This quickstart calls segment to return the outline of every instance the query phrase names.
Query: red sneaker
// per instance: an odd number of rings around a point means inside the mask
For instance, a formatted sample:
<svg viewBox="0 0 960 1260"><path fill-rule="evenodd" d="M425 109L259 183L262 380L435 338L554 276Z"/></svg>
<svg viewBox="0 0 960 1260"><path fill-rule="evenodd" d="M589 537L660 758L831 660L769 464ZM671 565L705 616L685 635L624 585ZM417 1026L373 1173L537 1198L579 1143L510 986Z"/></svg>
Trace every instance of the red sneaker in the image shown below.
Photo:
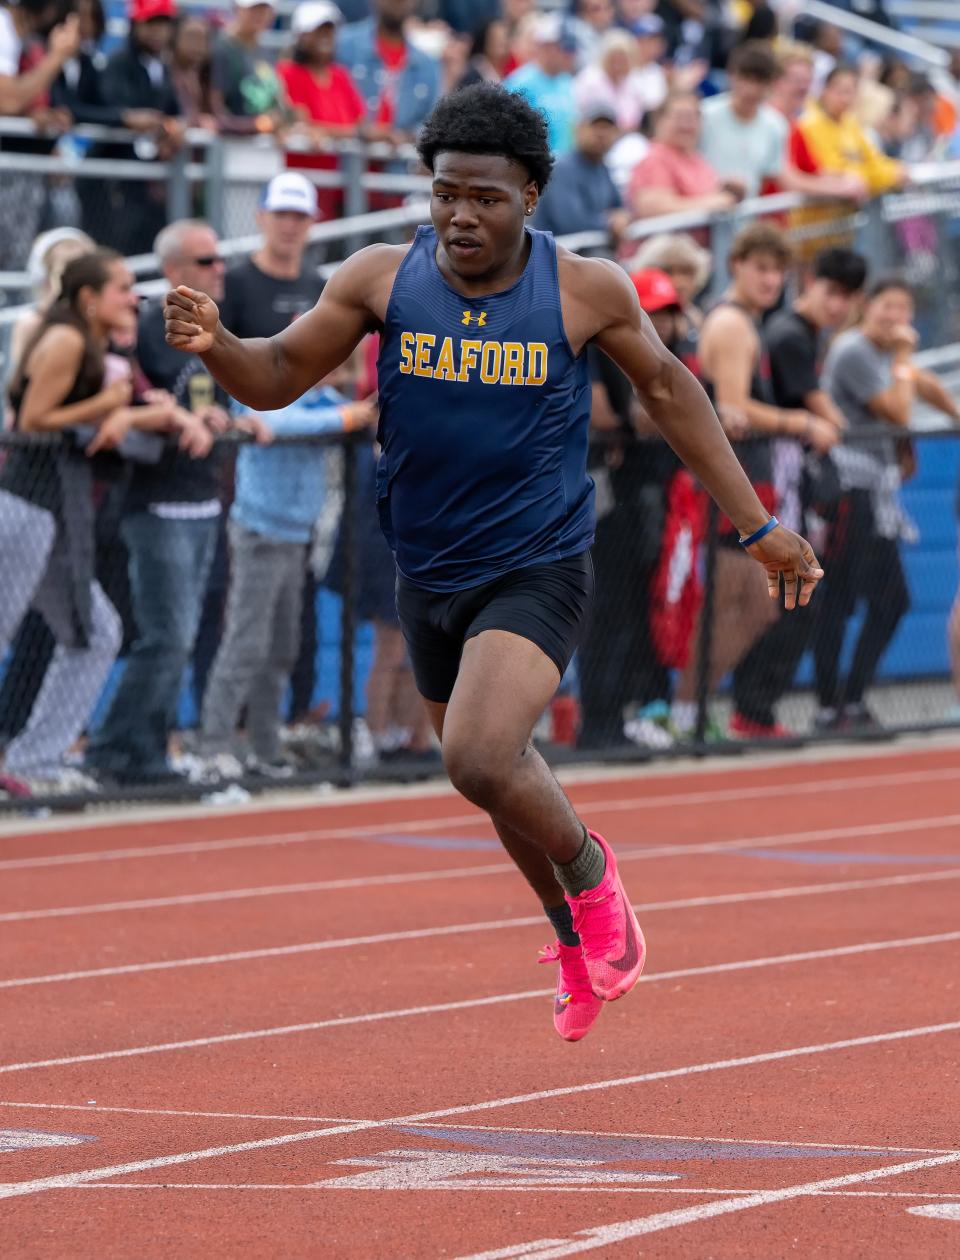
<svg viewBox="0 0 960 1260"><path fill-rule="evenodd" d="M606 859L605 873L599 885L576 896L565 895L572 911L574 928L580 937L583 957L594 995L605 1001L612 1001L624 995L635 985L641 974L645 959L645 943L643 934L618 874L616 859L609 845L599 834L591 831L590 835L603 849Z"/></svg>
<svg viewBox="0 0 960 1260"><path fill-rule="evenodd" d="M554 1024L557 1032L565 1041L576 1041L584 1037L599 1016L603 1003L593 992L580 945L568 946L558 940L555 945L546 945L540 952L539 963L559 962L560 966L554 1006Z"/></svg>
<svg viewBox="0 0 960 1260"><path fill-rule="evenodd" d="M728 732L731 737L742 739L786 739L791 738L795 735L790 729L777 722L771 725L754 721L747 718L735 711L732 715L729 724Z"/></svg>

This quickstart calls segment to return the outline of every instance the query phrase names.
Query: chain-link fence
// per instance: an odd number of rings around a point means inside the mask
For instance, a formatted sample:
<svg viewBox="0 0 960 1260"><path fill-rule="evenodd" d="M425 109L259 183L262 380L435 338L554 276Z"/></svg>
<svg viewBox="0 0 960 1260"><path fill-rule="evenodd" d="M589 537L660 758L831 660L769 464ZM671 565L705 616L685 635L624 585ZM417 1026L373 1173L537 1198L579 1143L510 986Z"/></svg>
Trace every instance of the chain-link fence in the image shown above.
<svg viewBox="0 0 960 1260"><path fill-rule="evenodd" d="M218 504L191 519L143 511L137 491L155 463L175 457L159 437L140 438L120 454L88 459L82 437L41 439L0 435L0 744L5 745L0 808L148 796L202 796L216 790L431 773L439 759L417 698L392 602L393 567L372 511L373 451L364 439L301 439L304 462L319 458L313 542L263 554L230 513L236 443L218 442ZM814 739L883 738L898 731L934 728L957 718L949 665L950 610L957 585L955 503L960 437L919 431L893 447L905 478L894 519L878 534L873 502L841 492L831 468L778 443L782 483L829 572L810 609L778 616L753 566L661 443L643 439L596 442L590 467L598 487L597 608L574 662L535 735L553 761L583 756L631 759ZM793 239L801 261L826 240L853 240L869 256L872 272L905 269L916 293L923 362L952 390L960 373L956 296L960 164L922 173L912 190L853 210L786 195L743 204L730 214L680 214L633 224L631 239L696 229L708 234L714 262L706 293L717 297L728 282L727 252L738 227L755 216L773 216ZM47 201L58 181L111 221L117 181L136 168L138 189L164 176L168 216L203 211L231 233L220 249L226 258L244 257L255 245L252 198L281 159L265 145L231 151L219 141L186 148L177 166L86 155L69 167L62 155L0 153L2 172L40 181ZM370 240L403 239L428 216L426 201L368 213L372 193L419 194L423 176L370 169L375 154L346 145L340 170L308 173L331 191L341 190L351 217L315 224L310 237L328 275L337 258ZM26 306L28 276L15 272L3 276L9 304L0 314L0 354ZM129 261L145 293L162 291L156 260L146 253ZM212 701L207 690L225 641L234 683L218 681ZM599 233L566 240L570 248L611 250ZM238 638L258 645L237 667ZM250 670L269 657L269 679ZM236 631L240 611L255 613Z"/></svg>
<svg viewBox="0 0 960 1260"><path fill-rule="evenodd" d="M373 512L374 454L368 437L296 439L297 460L318 462L317 522L310 543L291 544L250 531L229 507L237 442L218 443L222 513L169 516L143 509L140 489L159 460L189 458L144 435L123 452L88 458L81 438L37 439L7 433L0 444L0 650L0 737L5 745L2 808L35 808L49 797L62 805L98 800L205 795L215 791L416 776L439 770L439 757L425 728L393 606L394 567ZM767 597L762 574L662 443L651 439L596 446L591 460L601 502L594 558L598 599L582 645L534 738L554 762L580 757L626 760L823 740L882 738L956 723L958 698L950 685L949 624L957 584L955 499L960 469L960 433L929 432L898 439L897 456L906 477L886 523L865 491L843 491L829 469L802 456L792 463L793 485L828 575L808 608L783 613ZM874 431L859 440L894 440ZM264 457L246 445L240 458Z"/></svg>

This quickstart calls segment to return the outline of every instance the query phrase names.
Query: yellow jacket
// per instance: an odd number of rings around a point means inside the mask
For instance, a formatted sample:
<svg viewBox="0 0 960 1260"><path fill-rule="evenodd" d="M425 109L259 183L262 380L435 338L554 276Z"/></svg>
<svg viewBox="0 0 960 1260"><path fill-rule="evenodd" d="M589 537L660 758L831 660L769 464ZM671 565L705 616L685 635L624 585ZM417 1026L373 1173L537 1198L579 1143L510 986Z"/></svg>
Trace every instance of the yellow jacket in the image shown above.
<svg viewBox="0 0 960 1260"><path fill-rule="evenodd" d="M884 193L897 186L901 181L902 164L885 155L867 138L854 114L846 113L838 122L829 117L818 103L812 101L798 123L799 130L818 168L823 171L855 175L863 179L872 197Z"/></svg>

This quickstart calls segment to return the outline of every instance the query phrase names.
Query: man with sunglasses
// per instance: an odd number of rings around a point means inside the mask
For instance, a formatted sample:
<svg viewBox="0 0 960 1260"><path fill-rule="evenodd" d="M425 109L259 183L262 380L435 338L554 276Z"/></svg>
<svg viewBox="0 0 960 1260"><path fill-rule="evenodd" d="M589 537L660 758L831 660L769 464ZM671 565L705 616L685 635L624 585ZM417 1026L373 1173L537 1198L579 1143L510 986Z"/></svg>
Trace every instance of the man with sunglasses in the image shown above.
<svg viewBox="0 0 960 1260"><path fill-rule="evenodd" d="M122 784L155 784L178 779L167 760L167 740L175 722L184 672L194 647L218 537L221 513L220 478L221 448L214 447L205 458L194 458L170 446L156 463L132 466L120 530L129 555L129 576L137 636L127 657L127 666L104 721L91 740L87 754L87 766L100 777ZM150 386L171 392L178 404L197 415L214 434L223 432L230 422L225 407L229 401L198 356L185 356L166 344L161 302L147 304L139 320L137 357ZM215 231L200 220L180 220L162 229L153 246L164 275L171 284L188 284L217 301L224 299L224 268Z"/></svg>

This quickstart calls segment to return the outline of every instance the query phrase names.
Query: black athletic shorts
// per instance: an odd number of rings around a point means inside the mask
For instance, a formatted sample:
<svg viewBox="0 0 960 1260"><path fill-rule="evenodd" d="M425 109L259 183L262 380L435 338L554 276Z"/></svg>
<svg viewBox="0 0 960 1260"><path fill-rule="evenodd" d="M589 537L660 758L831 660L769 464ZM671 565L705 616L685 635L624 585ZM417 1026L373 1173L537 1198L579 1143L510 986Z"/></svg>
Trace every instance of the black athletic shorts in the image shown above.
<svg viewBox="0 0 960 1260"><path fill-rule="evenodd" d="M562 677L579 642L593 598L594 576L589 551L579 555L515 570L482 585L453 592L431 592L397 576L397 610L419 692L427 700L445 704L449 699L456 680L465 641L491 628L510 632L532 641L555 663Z"/></svg>

